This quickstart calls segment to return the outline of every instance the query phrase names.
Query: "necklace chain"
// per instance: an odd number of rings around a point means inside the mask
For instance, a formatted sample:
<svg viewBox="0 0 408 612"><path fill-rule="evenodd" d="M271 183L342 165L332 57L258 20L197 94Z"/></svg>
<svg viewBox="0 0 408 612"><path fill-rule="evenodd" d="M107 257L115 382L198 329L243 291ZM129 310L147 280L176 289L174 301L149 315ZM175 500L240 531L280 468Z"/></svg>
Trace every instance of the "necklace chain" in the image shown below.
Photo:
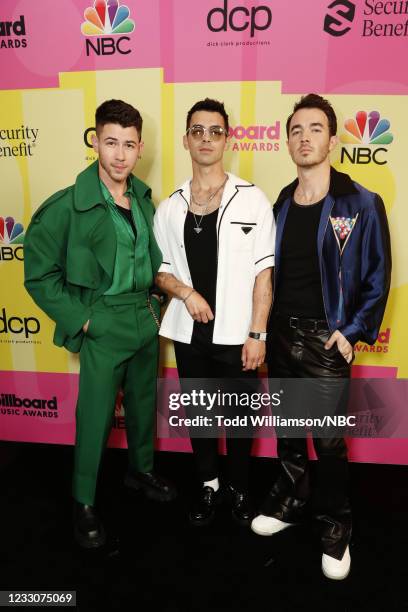
<svg viewBox="0 0 408 612"><path fill-rule="evenodd" d="M206 202L202 203L198 203L194 197L192 190L191 180L190 183L190 201L189 208L194 217L195 225L194 230L198 235L203 229L201 226L203 219L209 207L211 201L220 190L220 189L224 187L228 179L228 175L227 174L224 180L215 191L211 194ZM206 206L205 207L201 215L199 221L197 221L197 217L192 209L193 202L196 206L202 207Z"/></svg>
<svg viewBox="0 0 408 612"><path fill-rule="evenodd" d="M225 186L226 182L228 179L228 175L227 175L222 183L218 186L214 192L210 194L206 202L201 203L197 201L195 197L194 196L192 189L192 183L190 180L190 190L191 198L194 204L199 207L208 206L211 201L220 190L221 188Z"/></svg>

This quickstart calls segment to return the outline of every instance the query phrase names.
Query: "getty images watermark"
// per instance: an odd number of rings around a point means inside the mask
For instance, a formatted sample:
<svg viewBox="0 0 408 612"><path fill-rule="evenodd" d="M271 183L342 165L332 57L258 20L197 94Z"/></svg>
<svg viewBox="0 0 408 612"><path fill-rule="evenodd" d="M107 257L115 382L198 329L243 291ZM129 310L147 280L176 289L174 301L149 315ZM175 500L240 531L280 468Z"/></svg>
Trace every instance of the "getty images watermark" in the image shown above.
<svg viewBox="0 0 408 612"><path fill-rule="evenodd" d="M158 387L158 437L163 438L219 437L220 433L233 437L269 438L274 437L304 437L310 435L323 438L344 436L378 438L408 438L408 412L406 408L408 397L408 381L404 379L262 379L251 380L237 379L232 380L216 379L160 379Z"/></svg>
<svg viewBox="0 0 408 612"><path fill-rule="evenodd" d="M305 427L309 428L344 427L356 427L356 415L326 415L321 418L303 417L283 417L279 415L258 415L250 414L230 416L223 414L215 414L211 416L199 414L189 417L171 414L168 419L170 427L207 427L212 428L214 424L218 427L267 427L290 428ZM219 389L212 393L194 389L189 392L171 393L169 397L169 410L178 411L182 408L197 408L208 412L214 409L244 407L254 411L259 411L260 409L281 406L281 392L276 393L242 392L224 392Z"/></svg>

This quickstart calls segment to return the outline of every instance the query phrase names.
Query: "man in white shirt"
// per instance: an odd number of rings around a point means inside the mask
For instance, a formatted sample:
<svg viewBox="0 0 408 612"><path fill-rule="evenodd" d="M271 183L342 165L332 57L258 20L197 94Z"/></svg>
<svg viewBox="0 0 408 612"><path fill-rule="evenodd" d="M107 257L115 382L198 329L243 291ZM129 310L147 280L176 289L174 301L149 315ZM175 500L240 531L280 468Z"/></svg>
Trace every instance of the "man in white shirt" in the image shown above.
<svg viewBox="0 0 408 612"><path fill-rule="evenodd" d="M266 327L272 299L271 270L274 264L274 248L275 230L271 206L263 192L254 185L224 171L223 156L227 146L229 128L228 116L222 103L207 98L196 103L187 114L186 133L183 138L184 148L191 154L193 177L188 180L158 207L155 217L154 229L156 238L163 255L163 262L156 277L156 284L172 298L163 320L160 334L173 340L180 379L234 379L245 385L257 376L257 368L263 363L265 356ZM191 440L200 487L190 513L190 521L196 525L209 524L214 517L216 504L220 497L217 439L196 437L191 429ZM241 524L248 524L252 518L248 495L248 469L252 437L227 437L227 490L232 506L233 517Z"/></svg>

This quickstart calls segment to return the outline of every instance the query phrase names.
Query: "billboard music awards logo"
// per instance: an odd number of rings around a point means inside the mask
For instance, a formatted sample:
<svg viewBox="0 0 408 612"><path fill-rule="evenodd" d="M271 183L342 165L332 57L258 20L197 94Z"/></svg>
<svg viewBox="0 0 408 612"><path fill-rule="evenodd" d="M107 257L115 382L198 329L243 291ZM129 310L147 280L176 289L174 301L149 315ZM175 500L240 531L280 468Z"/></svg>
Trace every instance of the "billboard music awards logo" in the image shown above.
<svg viewBox="0 0 408 612"><path fill-rule="evenodd" d="M31 416L50 418L58 418L58 405L56 395L49 399L20 397L10 393L0 393L0 415L26 416L33 417Z"/></svg>
<svg viewBox="0 0 408 612"><path fill-rule="evenodd" d="M135 26L134 21L129 18L130 14L129 8L124 5L120 6L119 0L95 0L93 7L86 8L84 15L85 20L81 26L81 30L82 34L89 38L86 39L86 55L94 54L97 55L129 54L132 50L127 47L131 37L122 35L133 33Z"/></svg>
<svg viewBox="0 0 408 612"><path fill-rule="evenodd" d="M355 353L388 353L390 343L391 329L387 328L379 333L378 337L374 345L368 345L364 343L357 343L354 348Z"/></svg>
<svg viewBox="0 0 408 612"><path fill-rule="evenodd" d="M22 224L18 222L16 223L13 217L0 217L0 261L10 261L15 259L19 261L24 261L23 252L24 232L24 228Z"/></svg>
<svg viewBox="0 0 408 612"><path fill-rule="evenodd" d="M229 0L223 0L223 7L217 6L213 7L207 14L207 27L209 31L217 34L233 32L244 33L250 38L246 40L225 40L219 41L213 40L206 43L207 46L255 46L270 45L270 40L262 40L254 39L257 32L263 32L271 29L272 23L272 11L270 7L266 5L240 6L235 6L233 1Z"/></svg>
<svg viewBox="0 0 408 612"><path fill-rule="evenodd" d="M244 151L271 152L280 150L280 121L276 121L273 125L254 125L246 127L239 125L234 127L230 126L229 133L230 141L227 148L235 152Z"/></svg>
<svg viewBox="0 0 408 612"><path fill-rule="evenodd" d="M27 47L25 18L22 14L19 19L15 21L0 21L0 49L13 48L11 49L23 48Z"/></svg>
<svg viewBox="0 0 408 612"><path fill-rule="evenodd" d="M354 118L347 119L344 124L346 132L340 136L340 141L345 144L350 145L357 144L350 150L344 147L341 148L341 164L346 160L354 164L368 164L372 162L378 165L384 165L388 162L384 157L388 150L386 147L377 145L388 145L392 143L394 138L389 131L391 125L389 120L381 117L379 111L372 111L368 113L364 111L359 111Z"/></svg>
<svg viewBox="0 0 408 612"><path fill-rule="evenodd" d="M362 11L363 18L360 34L363 38L394 37L408 37L408 2L404 0L364 0L358 8ZM341 37L348 33L351 29L356 13L357 3L346 0L334 0L327 8L329 12L325 15L323 28L325 32L334 37Z"/></svg>

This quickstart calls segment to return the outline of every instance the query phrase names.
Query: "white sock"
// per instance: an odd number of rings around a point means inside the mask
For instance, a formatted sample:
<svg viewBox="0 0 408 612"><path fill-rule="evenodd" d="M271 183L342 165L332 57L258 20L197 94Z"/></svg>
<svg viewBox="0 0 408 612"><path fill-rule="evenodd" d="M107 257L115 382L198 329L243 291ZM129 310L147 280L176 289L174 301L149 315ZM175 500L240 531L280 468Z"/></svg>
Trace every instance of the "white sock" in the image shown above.
<svg viewBox="0 0 408 612"><path fill-rule="evenodd" d="M205 487L211 487L215 492L218 491L219 487L219 480L217 476L216 478L210 481L205 481L203 485Z"/></svg>

